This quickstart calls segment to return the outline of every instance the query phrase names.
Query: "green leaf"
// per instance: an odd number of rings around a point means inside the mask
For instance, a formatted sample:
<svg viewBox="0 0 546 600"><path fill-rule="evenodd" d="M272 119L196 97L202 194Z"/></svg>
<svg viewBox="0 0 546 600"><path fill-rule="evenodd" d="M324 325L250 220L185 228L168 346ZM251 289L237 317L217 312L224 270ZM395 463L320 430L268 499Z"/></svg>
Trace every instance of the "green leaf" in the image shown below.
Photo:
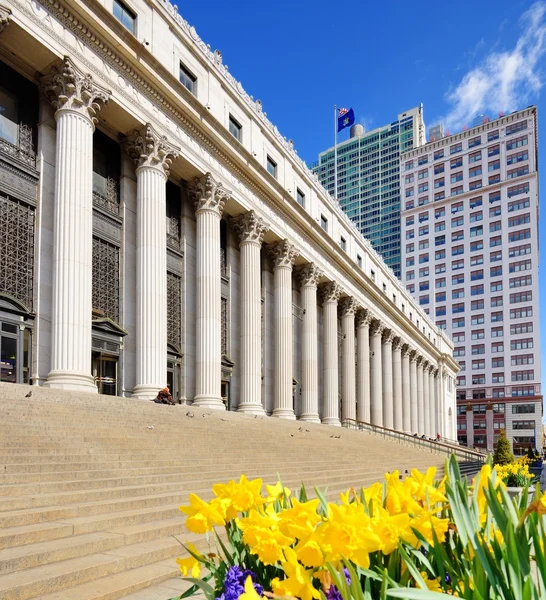
<svg viewBox="0 0 546 600"><path fill-rule="evenodd" d="M396 589L391 589L386 592L387 597L401 598L405 600L437 600L443 597L453 600L453 596L446 594L425 589L413 588L394 588Z"/></svg>
<svg viewBox="0 0 546 600"><path fill-rule="evenodd" d="M208 600L214 600L215 596L214 589L203 579L189 578L185 578L185 580L190 582L194 584L200 588L203 592Z"/></svg>

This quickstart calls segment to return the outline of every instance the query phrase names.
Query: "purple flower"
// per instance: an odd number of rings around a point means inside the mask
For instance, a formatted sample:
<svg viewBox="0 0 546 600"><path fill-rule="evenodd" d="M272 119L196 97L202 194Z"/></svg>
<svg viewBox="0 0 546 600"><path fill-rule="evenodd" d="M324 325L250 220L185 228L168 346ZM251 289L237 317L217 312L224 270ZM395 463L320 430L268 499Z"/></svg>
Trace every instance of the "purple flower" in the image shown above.
<svg viewBox="0 0 546 600"><path fill-rule="evenodd" d="M326 594L327 600L342 600L342 596L339 590L336 585L331 584ZM349 586L351 583L351 579L349 571L347 568L343 568L343 572L347 583Z"/></svg>
<svg viewBox="0 0 546 600"><path fill-rule="evenodd" d="M259 596L263 596L263 587L259 584L255 583L256 576L253 572L247 569L243 570L236 564L228 569L224 582L224 592L215 600L238 600L239 596L244 593L244 584L249 575L254 583L254 587Z"/></svg>
<svg viewBox="0 0 546 600"><path fill-rule="evenodd" d="M444 579L445 583L449 585L451 582L451 578L449 574L450 573L446 573L445 577Z"/></svg>

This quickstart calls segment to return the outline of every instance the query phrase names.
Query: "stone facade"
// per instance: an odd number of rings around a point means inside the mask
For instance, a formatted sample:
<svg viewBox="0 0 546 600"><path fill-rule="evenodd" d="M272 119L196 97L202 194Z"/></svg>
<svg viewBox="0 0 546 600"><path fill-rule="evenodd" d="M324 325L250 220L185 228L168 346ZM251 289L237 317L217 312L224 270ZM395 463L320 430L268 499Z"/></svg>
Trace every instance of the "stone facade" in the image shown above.
<svg viewBox="0 0 546 600"><path fill-rule="evenodd" d="M0 144L0 195L8 208L1 210L32 222L31 251L20 287L0 287L0 321L16 328L9 335L16 347L11 378L59 388L77 389L149 399L167 382L177 399L200 406L340 425L347 418L432 436L456 437L454 381L457 371L451 340L436 328L297 155L293 147L268 120L261 101L252 99L230 74L219 51L212 52L168 1L127 2L130 31L113 16L111 0L95 3L83 13L77 0L8 0L5 25L0 38L2 68L22 81L17 89L7 90L22 103L24 85L35 91L35 112L24 122L1 122L0 138L17 129L20 138ZM15 169L17 182L2 172Z"/></svg>

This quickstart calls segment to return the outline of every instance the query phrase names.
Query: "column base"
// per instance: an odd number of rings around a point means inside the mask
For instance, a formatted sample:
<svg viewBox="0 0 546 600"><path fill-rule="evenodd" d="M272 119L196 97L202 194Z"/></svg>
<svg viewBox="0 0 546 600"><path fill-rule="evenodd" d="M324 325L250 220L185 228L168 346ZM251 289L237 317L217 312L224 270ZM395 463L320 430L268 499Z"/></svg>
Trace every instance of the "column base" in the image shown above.
<svg viewBox="0 0 546 600"><path fill-rule="evenodd" d="M295 420L296 418L293 410L292 409L284 408L275 408L273 411L271 416L277 418L289 420Z"/></svg>
<svg viewBox="0 0 546 600"><path fill-rule="evenodd" d="M322 420L322 424L339 427L341 427L341 423L339 419L334 417L327 417L323 419Z"/></svg>
<svg viewBox="0 0 546 600"><path fill-rule="evenodd" d="M310 414L303 414L299 417L299 421L307 422L312 423L319 424L322 422L317 414L312 414L308 413Z"/></svg>
<svg viewBox="0 0 546 600"><path fill-rule="evenodd" d="M138 384L134 387L133 392L131 398L139 400L151 400L157 397L159 391L164 388L158 385L154 385Z"/></svg>
<svg viewBox="0 0 546 600"><path fill-rule="evenodd" d="M265 410L261 404L250 403L246 403L238 405L237 412L242 412L240 413L251 415L265 415Z"/></svg>
<svg viewBox="0 0 546 600"><path fill-rule="evenodd" d="M222 397L218 397L199 395L195 396L193 401L192 406L196 408L204 408L216 410L225 411L226 407L221 398Z"/></svg>
<svg viewBox="0 0 546 600"><path fill-rule="evenodd" d="M44 387L77 391L91 393L98 393L98 389L94 382L93 377L89 374L79 373L67 371L51 371L48 375L46 382L44 383Z"/></svg>

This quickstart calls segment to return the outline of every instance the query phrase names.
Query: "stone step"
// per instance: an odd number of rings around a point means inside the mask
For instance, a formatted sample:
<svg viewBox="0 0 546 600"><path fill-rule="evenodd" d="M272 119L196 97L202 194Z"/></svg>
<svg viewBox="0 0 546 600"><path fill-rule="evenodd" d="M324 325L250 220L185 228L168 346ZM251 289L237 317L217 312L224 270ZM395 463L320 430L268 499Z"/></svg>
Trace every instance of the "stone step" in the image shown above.
<svg viewBox="0 0 546 600"><path fill-rule="evenodd" d="M168 558L172 558L173 567L177 566L173 558L181 554L181 547L179 542L171 538L161 538L127 546L123 546L102 552L65 560L50 564L33 567L24 570L24 579L19 572L0 575L0 597L4 600L26 600L47 593L64 589L123 571L163 561Z"/></svg>

